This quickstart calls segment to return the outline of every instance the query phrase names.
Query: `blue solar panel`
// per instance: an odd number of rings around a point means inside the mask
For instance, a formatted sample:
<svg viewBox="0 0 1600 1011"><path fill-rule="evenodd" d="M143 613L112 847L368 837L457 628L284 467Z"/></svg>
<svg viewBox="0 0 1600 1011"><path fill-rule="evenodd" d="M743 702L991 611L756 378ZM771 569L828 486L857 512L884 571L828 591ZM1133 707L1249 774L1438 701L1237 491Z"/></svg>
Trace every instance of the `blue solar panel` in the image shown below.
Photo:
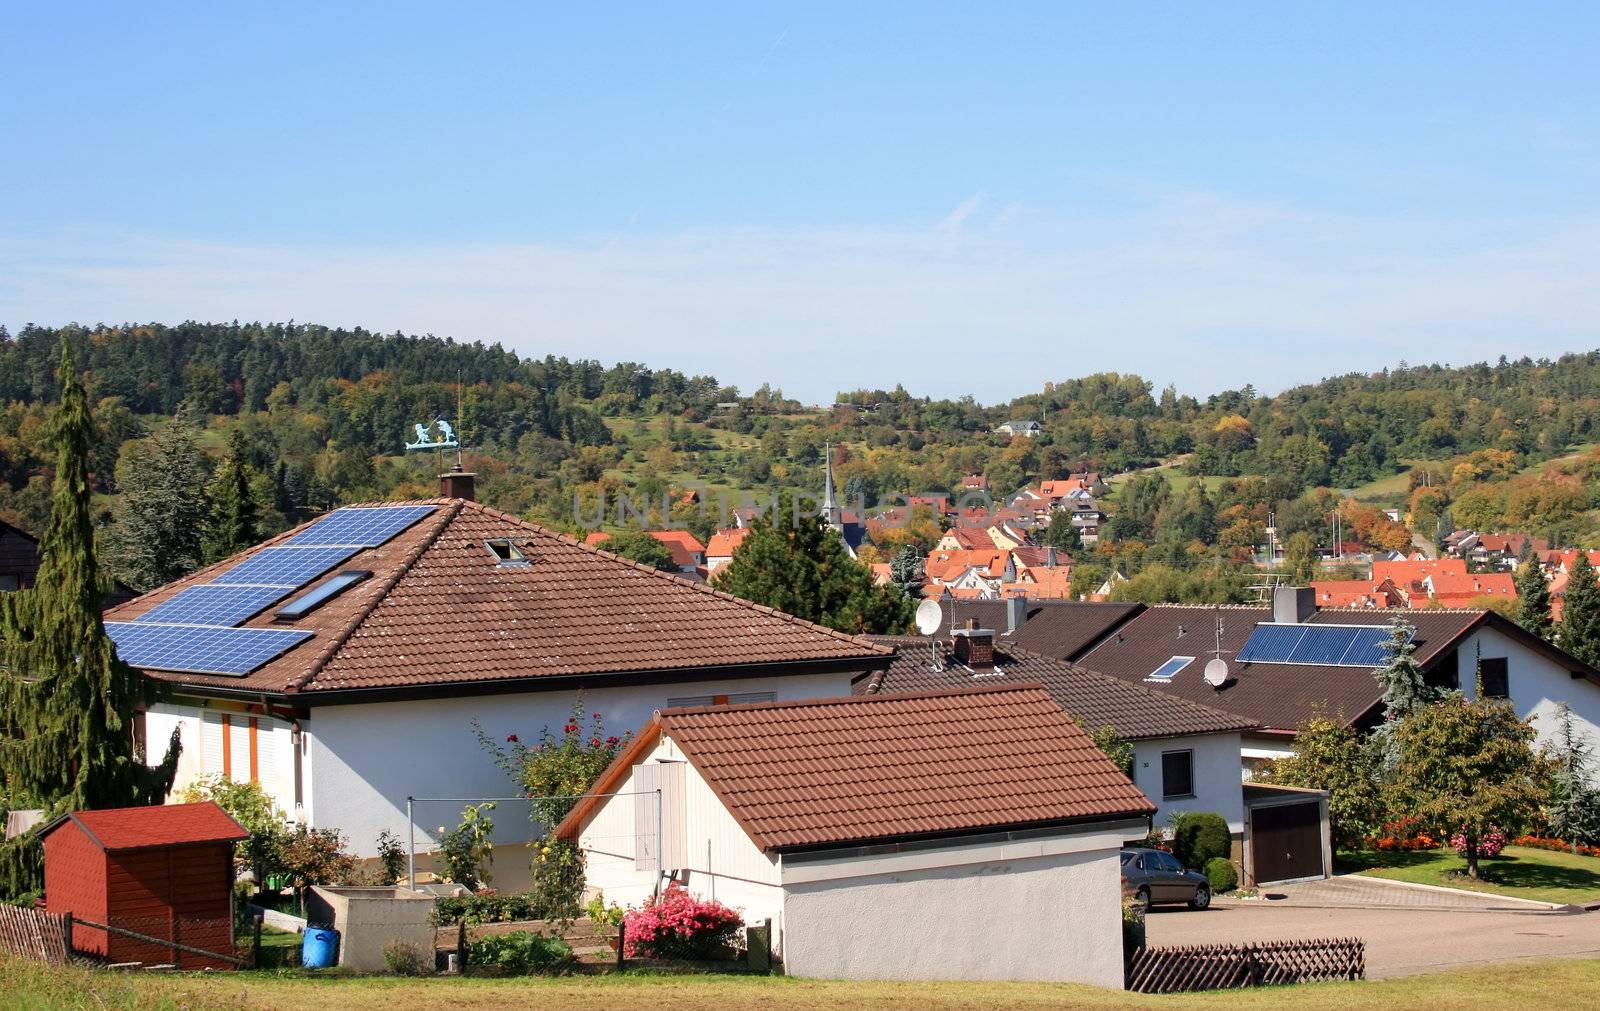
<svg viewBox="0 0 1600 1011"><path fill-rule="evenodd" d="M295 589L312 581L360 551L357 546L328 547L277 546L263 549L255 555L224 573L213 581L217 584L249 584L278 586Z"/></svg>
<svg viewBox="0 0 1600 1011"><path fill-rule="evenodd" d="M1389 642L1390 632L1387 627L1358 628L1358 635L1347 650L1340 661L1342 665L1351 666L1379 667L1386 663L1390 654L1382 648L1384 643Z"/></svg>
<svg viewBox="0 0 1600 1011"><path fill-rule="evenodd" d="M1380 667L1389 657L1382 645L1389 640L1389 628L1384 626L1296 625L1259 624L1238 654L1239 661L1363 667Z"/></svg>
<svg viewBox="0 0 1600 1011"><path fill-rule="evenodd" d="M277 611L276 619L295 620L303 617L345 590L371 576L370 571L346 571L335 575L322 585L308 591L290 602Z"/></svg>
<svg viewBox="0 0 1600 1011"><path fill-rule="evenodd" d="M281 587L246 586L205 584L189 587L136 619L140 622L159 622L194 625L233 626L242 623L285 595L288 591Z"/></svg>
<svg viewBox="0 0 1600 1011"><path fill-rule="evenodd" d="M1322 627L1312 626L1307 629L1305 634L1285 662L1312 664L1339 664L1346 651L1355 640L1360 630L1346 627Z"/></svg>
<svg viewBox="0 0 1600 1011"><path fill-rule="evenodd" d="M298 545L359 545L365 547L375 547L384 543L433 511L437 507L429 505L416 506L352 507L340 508L284 543Z"/></svg>
<svg viewBox="0 0 1600 1011"><path fill-rule="evenodd" d="M106 630L116 644L119 657L136 668L192 673L244 676L309 638L311 633L293 630L201 627L171 624L128 622L106 622Z"/></svg>
<svg viewBox="0 0 1600 1011"><path fill-rule="evenodd" d="M1259 624L1236 657L1242 662L1286 662L1304 635L1307 625L1277 625Z"/></svg>

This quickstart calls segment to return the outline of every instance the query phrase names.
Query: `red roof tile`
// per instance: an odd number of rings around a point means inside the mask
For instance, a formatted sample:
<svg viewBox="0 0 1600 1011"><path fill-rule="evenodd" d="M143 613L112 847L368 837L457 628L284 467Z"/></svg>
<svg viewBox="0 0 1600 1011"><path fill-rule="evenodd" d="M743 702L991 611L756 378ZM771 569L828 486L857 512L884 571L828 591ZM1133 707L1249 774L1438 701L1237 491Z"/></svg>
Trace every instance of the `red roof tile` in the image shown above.
<svg viewBox="0 0 1600 1011"><path fill-rule="evenodd" d="M46 828L42 834L48 834L70 821L78 825L104 850L113 851L215 842L231 842L247 838L249 834L216 803L207 801L193 804L163 805L80 811L65 816Z"/></svg>
<svg viewBox="0 0 1600 1011"><path fill-rule="evenodd" d="M673 740L757 846L768 851L861 844L908 838L967 834L1006 827L1149 816L1155 807L1094 745L1084 730L1037 684L1014 684L955 691L661 711L600 781L595 792L603 792L661 735ZM578 806L556 830L571 839L596 802Z"/></svg>
<svg viewBox="0 0 1600 1011"><path fill-rule="evenodd" d="M382 546L357 553L339 568L371 570L374 575L295 623L273 622L271 608L244 624L248 627L290 627L313 632L315 636L243 678L150 671L150 676L170 682L274 694L295 693L306 703L329 691L656 672L820 662L880 667L889 654L882 647L735 597L679 575L660 572L474 502L432 499L440 508ZM191 585L208 582L266 544L108 611L108 620L131 620ZM525 565L501 565L484 542L509 537L528 560ZM296 532L290 531L266 543L279 543Z"/></svg>

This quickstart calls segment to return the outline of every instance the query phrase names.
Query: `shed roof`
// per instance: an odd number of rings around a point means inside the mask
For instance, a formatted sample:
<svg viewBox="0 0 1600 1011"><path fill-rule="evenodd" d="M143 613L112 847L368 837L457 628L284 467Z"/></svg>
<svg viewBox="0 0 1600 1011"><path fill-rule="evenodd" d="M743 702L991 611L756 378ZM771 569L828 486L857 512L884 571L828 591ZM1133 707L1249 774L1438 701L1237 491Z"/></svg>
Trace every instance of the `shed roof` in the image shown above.
<svg viewBox="0 0 1600 1011"><path fill-rule="evenodd" d="M1023 683L950 691L659 711L595 786L596 795L610 790L662 735L674 741L758 848L781 851L969 834L1005 828L1147 816L1156 810L1146 797L1097 749L1085 731L1037 684ZM574 809L556 831L572 839L601 798L591 796Z"/></svg>
<svg viewBox="0 0 1600 1011"><path fill-rule="evenodd" d="M213 801L198 803L77 811L59 817L40 832L41 839L69 822L76 825L101 849L109 852L210 843L235 842L248 838L249 833Z"/></svg>

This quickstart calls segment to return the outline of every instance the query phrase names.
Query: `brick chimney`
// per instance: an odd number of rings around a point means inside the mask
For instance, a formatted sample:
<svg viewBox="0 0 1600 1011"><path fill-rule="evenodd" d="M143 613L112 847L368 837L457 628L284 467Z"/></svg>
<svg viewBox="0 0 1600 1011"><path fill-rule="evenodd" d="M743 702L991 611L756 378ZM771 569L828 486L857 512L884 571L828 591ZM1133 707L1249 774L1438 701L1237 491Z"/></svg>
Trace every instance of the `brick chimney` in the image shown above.
<svg viewBox="0 0 1600 1011"><path fill-rule="evenodd" d="M473 500L475 493L475 473L465 471L458 463L449 471L440 475L440 496L444 498Z"/></svg>
<svg viewBox="0 0 1600 1011"><path fill-rule="evenodd" d="M968 619L965 628L952 630L954 658L977 674L993 673L995 668L994 651L994 631L989 629L979 628L976 619Z"/></svg>

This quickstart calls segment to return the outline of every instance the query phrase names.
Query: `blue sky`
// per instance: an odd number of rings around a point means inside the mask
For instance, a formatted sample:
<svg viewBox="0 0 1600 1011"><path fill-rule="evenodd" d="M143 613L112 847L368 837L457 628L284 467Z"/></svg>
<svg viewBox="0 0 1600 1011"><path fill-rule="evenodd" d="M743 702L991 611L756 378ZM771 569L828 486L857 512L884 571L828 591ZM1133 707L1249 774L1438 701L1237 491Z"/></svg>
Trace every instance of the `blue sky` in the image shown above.
<svg viewBox="0 0 1600 1011"><path fill-rule="evenodd" d="M627 359L715 374L748 390L766 380L810 401L862 384L1001 400L1089 370L1131 371L1198 395L1253 382L1259 389L1405 361L1459 361L1600 347L1600 112L1599 9L1583 4L1374 4L706 5L402 4L252 5L27 4L9 13L0 41L8 82L0 105L0 323L284 318L498 340L527 353Z"/></svg>

